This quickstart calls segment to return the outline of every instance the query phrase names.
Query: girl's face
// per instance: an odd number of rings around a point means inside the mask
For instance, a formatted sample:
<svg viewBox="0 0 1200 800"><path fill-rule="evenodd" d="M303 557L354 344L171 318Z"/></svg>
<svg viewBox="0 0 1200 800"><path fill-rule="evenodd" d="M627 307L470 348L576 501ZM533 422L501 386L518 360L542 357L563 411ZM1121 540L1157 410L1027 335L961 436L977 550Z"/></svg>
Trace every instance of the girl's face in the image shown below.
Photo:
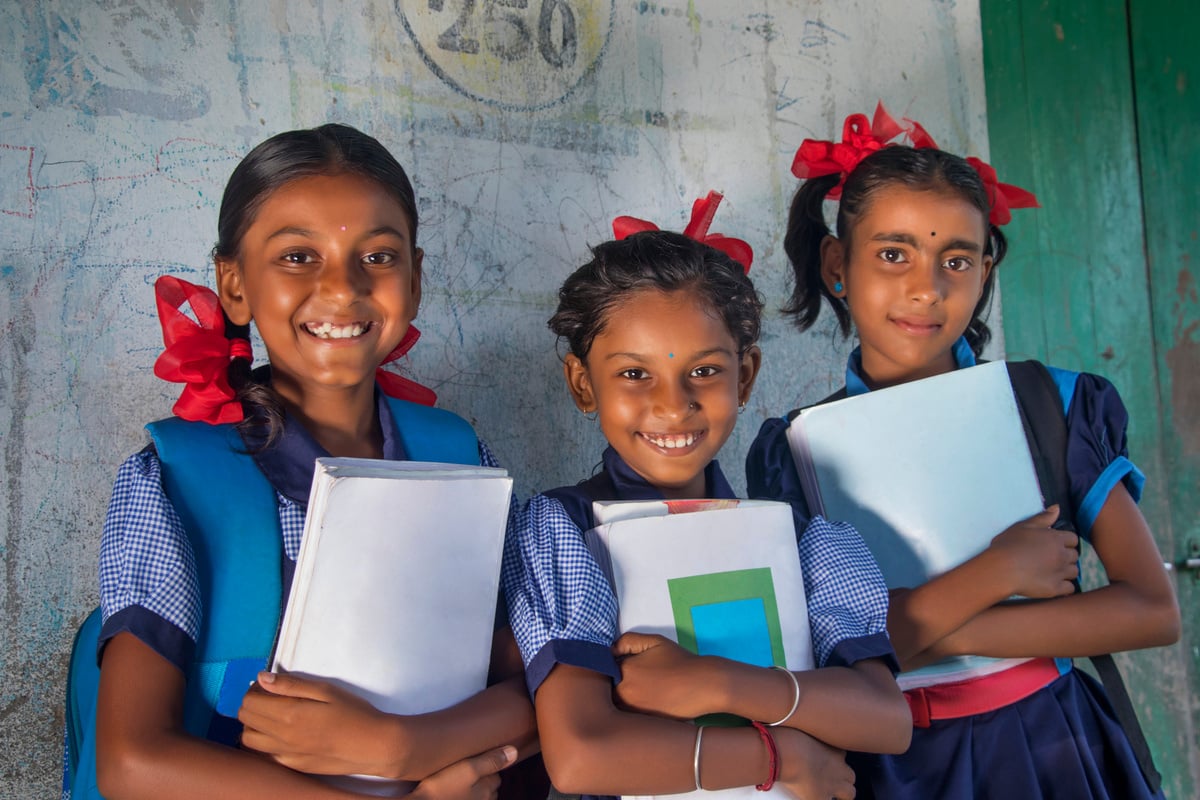
<svg viewBox="0 0 1200 800"><path fill-rule="evenodd" d="M609 312L604 331L595 338L586 362L568 354L563 369L577 407L586 412L596 411L603 434L628 465L670 499L704 497L705 488L704 470L735 428L739 405L747 401L762 358L756 346L739 357L736 342L720 317L692 291L643 290L630 295Z"/></svg>
<svg viewBox="0 0 1200 800"><path fill-rule="evenodd" d="M298 178L273 191L262 204L241 242L235 260L218 262L218 285L223 306L232 321L242 325L253 319L264 341L272 366L272 383L285 399L299 405L307 392L358 387L373 381L374 370L400 341L416 314L420 298L422 252L414 246L409 218L400 204L376 182L353 173Z"/></svg>
<svg viewBox="0 0 1200 800"><path fill-rule="evenodd" d="M854 225L848 244L829 236L822 244L822 278L834 295L845 298L861 343L862 367L869 384L880 387L948 372L956 367L951 350L970 322L992 267L992 258L983 254L987 233L985 216L973 204L953 193L915 190L897 184L879 189Z"/></svg>

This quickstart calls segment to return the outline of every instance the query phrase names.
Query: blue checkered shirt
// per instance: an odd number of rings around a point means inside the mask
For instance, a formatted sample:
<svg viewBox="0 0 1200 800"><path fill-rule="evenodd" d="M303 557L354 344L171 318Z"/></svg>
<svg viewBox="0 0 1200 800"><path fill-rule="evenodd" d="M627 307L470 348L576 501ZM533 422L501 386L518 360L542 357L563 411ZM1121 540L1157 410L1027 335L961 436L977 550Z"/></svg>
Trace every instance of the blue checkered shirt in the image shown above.
<svg viewBox="0 0 1200 800"><path fill-rule="evenodd" d="M558 662L600 671L619 681L619 670L609 649L619 634L616 600L611 587L586 546L582 532L558 499L536 494L520 511L507 540L502 575L510 622L525 663L529 688L532 694ZM888 598L883 578L865 543L851 525L816 518L799 525L798 547L804 580L816 665L823 666L848 665L867 658L882 658L895 670L895 657L886 633ZM632 480L625 465L606 459L606 465L616 466L614 479L619 491Z"/></svg>

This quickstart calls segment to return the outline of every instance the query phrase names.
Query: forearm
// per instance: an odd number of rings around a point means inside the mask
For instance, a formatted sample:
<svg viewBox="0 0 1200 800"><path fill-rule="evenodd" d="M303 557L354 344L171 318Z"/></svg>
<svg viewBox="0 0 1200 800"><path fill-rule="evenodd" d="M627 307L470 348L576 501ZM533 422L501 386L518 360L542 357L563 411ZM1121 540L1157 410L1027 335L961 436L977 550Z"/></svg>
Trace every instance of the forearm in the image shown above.
<svg viewBox="0 0 1200 800"><path fill-rule="evenodd" d="M444 710L416 716L392 718L391 740L385 744L383 758L387 767L381 774L412 780L420 780L452 763L502 745L511 744L519 748L520 757L525 757L537 751L537 731L533 708L528 697L523 678L513 677L490 687L459 704Z"/></svg>
<svg viewBox="0 0 1200 800"><path fill-rule="evenodd" d="M611 700L611 684L607 676L559 664L538 690L536 706L544 760L555 787L562 793L634 795L671 794L695 790L693 762L697 728L690 723L616 709ZM701 751L701 775L704 789L730 788L763 782L768 773L766 750L754 729L706 728Z"/></svg>
<svg viewBox="0 0 1200 800"><path fill-rule="evenodd" d="M1173 596L1147 595L1126 584L1113 583L1094 590L1053 599L1000 605L981 613L930 649L930 657L971 654L997 657L1080 657L1170 644L1178 638L1179 624L1178 608Z"/></svg>
<svg viewBox="0 0 1200 800"><path fill-rule="evenodd" d="M982 612L1011 596L1012 591L1002 578L1003 572L994 568L992 555L987 551L961 565L912 589L893 590L889 598L888 633L902 667L909 670L912 666L909 662Z"/></svg>
<svg viewBox="0 0 1200 800"><path fill-rule="evenodd" d="M711 662L721 676L713 682L719 689L710 712L723 712L770 723L784 718L795 701L795 710L782 722L839 749L884 753L900 753L907 748L911 734L911 715L887 666L877 661L860 662L852 667L828 667L794 673L796 684L778 670L766 669L723 659ZM795 685L800 689L797 703Z"/></svg>

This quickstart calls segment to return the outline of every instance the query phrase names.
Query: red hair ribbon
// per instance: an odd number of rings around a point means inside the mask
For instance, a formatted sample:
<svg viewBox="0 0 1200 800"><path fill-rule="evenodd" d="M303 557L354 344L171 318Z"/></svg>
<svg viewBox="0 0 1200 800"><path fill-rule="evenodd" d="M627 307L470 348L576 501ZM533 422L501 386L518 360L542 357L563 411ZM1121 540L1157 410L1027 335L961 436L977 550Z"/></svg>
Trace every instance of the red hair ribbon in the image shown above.
<svg viewBox="0 0 1200 800"><path fill-rule="evenodd" d="M228 381L228 365L233 358L253 359L248 339L226 339L224 316L216 294L211 290L171 276L161 276L155 283L156 303L166 348L154 364L154 374L162 379L185 384L182 394L173 407L174 414L184 419L216 424L238 422L244 417L243 409ZM185 302L191 306L195 320L180 311Z"/></svg>
<svg viewBox="0 0 1200 800"><path fill-rule="evenodd" d="M751 246L745 241L720 234L709 234L708 231L723 195L711 190L706 196L694 202L691 217L683 232L688 237L721 251L743 266L748 274L753 260L753 252ZM661 230L654 223L630 216L619 216L613 220L614 237L619 240L638 232Z"/></svg>
<svg viewBox="0 0 1200 800"><path fill-rule="evenodd" d="M154 374L164 380L186 384L173 409L174 414L184 419L212 424L233 423L244 419L244 410L228 380L228 364L234 358L252 359L250 341L243 338L226 339L224 317L216 293L173 276L162 276L155 283L156 302L166 348L155 362ZM408 353L421 334L411 325L400 342L388 355L376 370L375 377L384 392L390 396L432 406L437 398L433 391L395 373L383 369L383 365L393 361ZM192 319L180 310L185 303L190 305L196 319Z"/></svg>
<svg viewBox="0 0 1200 800"><path fill-rule="evenodd" d="M996 170L984 161L970 156L967 161L979 174L985 186L990 206L989 221L992 225L1001 226L1007 224L1011 219L1011 208L1032 208L1041 207L1034 194L1017 186L998 182Z"/></svg>
<svg viewBox="0 0 1200 800"><path fill-rule="evenodd" d="M383 369L384 365L395 361L407 353L420 337L420 331L411 324L400 342L387 356L375 373L375 378L384 392L389 396L429 406L435 405L437 396L434 391L397 373Z"/></svg>
<svg viewBox="0 0 1200 800"><path fill-rule="evenodd" d="M844 120L842 142L805 139L797 151L792 164L792 172L797 178L806 179L838 174L841 178L838 183L827 195L832 199L838 199L846 176L867 156L893 143L894 139L905 135L914 147L936 147L936 143L920 124L905 117L898 123L879 102L871 121L863 114L852 114Z"/></svg>

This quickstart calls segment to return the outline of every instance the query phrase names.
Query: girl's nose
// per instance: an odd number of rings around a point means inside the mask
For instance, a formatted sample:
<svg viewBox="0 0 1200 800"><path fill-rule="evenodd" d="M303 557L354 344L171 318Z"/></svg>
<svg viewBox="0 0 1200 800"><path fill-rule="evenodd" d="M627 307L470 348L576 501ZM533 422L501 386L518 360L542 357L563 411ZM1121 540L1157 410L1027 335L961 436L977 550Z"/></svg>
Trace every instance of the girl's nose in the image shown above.
<svg viewBox="0 0 1200 800"><path fill-rule="evenodd" d="M908 273L909 281L906 288L910 299L919 303L932 305L943 299L945 292L942 270L936 265L913 267Z"/></svg>
<svg viewBox="0 0 1200 800"><path fill-rule="evenodd" d="M349 258L331 258L325 264L320 274L320 289L323 296L335 302L347 304L366 292L366 275L357 260Z"/></svg>
<svg viewBox="0 0 1200 800"><path fill-rule="evenodd" d="M659 416L669 419L681 419L686 417L699 407L691 393L685 385L672 381L663 381L655 395L655 411Z"/></svg>

